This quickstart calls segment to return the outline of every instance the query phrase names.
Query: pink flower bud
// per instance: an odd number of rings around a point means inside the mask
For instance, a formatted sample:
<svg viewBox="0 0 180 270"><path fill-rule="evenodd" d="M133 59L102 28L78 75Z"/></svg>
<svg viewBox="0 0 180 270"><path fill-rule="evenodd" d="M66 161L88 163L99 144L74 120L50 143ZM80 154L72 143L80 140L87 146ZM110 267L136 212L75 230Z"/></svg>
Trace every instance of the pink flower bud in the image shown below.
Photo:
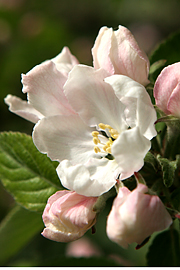
<svg viewBox="0 0 180 270"><path fill-rule="evenodd" d="M107 220L107 227L106 229L108 237L113 241L117 243L124 248L128 248L128 244L135 242L140 245L142 242L154 232L163 230L170 226L172 219L170 215L165 208L165 207L158 196L146 194L148 191L148 187L142 184L138 184L137 188L131 192L128 188L124 187L120 188L118 195L115 199L110 213Z"/></svg>
<svg viewBox="0 0 180 270"><path fill-rule="evenodd" d="M166 67L162 70L155 83L154 90L154 95L156 103L156 104L164 113L168 115L171 114L175 116L180 117L180 62L173 64Z"/></svg>
<svg viewBox="0 0 180 270"><path fill-rule="evenodd" d="M50 197L44 210L43 215L43 220L46 228L43 230L42 235L47 238L59 242L69 242L77 239L83 236L87 230L91 228L95 224L96 220L96 213L92 210L95 203L98 197L87 197L80 195L75 192L70 191L66 190L62 190L57 192Z"/></svg>
<svg viewBox="0 0 180 270"><path fill-rule="evenodd" d="M149 82L148 78L149 68L149 60L147 56L139 47L134 37L129 30L125 27L119 25L119 29L115 31L112 30L112 28L103 27L101 28L97 37L93 48L92 49L92 53L94 61L94 67L97 69L102 68L109 72L110 75L118 74L125 75L140 83L140 84L147 85Z"/></svg>

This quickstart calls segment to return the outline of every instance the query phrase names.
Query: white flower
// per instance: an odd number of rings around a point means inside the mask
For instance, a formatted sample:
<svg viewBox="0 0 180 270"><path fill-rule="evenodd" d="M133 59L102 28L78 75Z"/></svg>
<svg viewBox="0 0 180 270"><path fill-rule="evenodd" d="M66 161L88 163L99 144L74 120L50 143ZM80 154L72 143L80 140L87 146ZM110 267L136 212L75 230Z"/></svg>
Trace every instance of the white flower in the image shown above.
<svg viewBox="0 0 180 270"><path fill-rule="evenodd" d="M42 153L46 153L52 160L56 160L61 163L57 168L57 172L64 187L86 196L98 196L107 191L115 184L118 176L121 180L128 178L136 171L140 170L144 163L144 158L151 146L150 139L156 135L154 124L156 120L156 113L151 103L150 97L143 86L137 82L123 75L114 75L107 78L107 72L103 69L95 70L94 68L81 65L77 65L70 71L68 79L64 86L64 93L74 113L64 115L60 114L54 115L50 115L41 119L35 126L33 134L33 139L36 146Z"/></svg>
<svg viewBox="0 0 180 270"><path fill-rule="evenodd" d="M59 55L51 60L36 66L25 75L22 74L23 92L27 94L27 102L10 95L5 98L5 102L9 105L9 110L36 124L34 128L33 139L36 146L42 153L46 153L52 159L60 162L57 172L63 185L67 188L85 196L98 196L107 191L115 185L117 178L124 179L128 178L136 171L140 170L144 163L144 158L151 146L150 140L156 135L154 124L156 120L156 113L151 103L150 97L141 83L148 84L148 78L149 63L147 57L139 48L133 36L125 27L120 26L116 32L106 27L101 28L92 51L95 68L80 65L77 59L70 52L66 46Z"/></svg>

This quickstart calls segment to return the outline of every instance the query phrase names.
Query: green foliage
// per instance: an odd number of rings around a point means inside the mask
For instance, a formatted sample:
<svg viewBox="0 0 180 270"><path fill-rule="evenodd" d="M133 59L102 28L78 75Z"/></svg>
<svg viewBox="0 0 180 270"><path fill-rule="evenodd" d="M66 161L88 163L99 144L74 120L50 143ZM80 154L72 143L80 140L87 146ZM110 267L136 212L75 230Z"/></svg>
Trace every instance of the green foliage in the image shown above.
<svg viewBox="0 0 180 270"><path fill-rule="evenodd" d="M0 225L0 266L2 266L26 244L31 240L31 238L35 236L36 233L41 231L43 227L43 224L41 215L37 213L29 211L25 209L20 206L15 206L9 213Z"/></svg>
<svg viewBox="0 0 180 270"><path fill-rule="evenodd" d="M26 208L30 210L42 212L46 204L48 198L58 190L62 189L59 178L56 173L55 167L57 166L57 162L52 162L47 156L42 154L38 151L34 145L31 137L25 134L19 133L6 132L0 134L0 178L4 186L13 196L17 202Z"/></svg>
<svg viewBox="0 0 180 270"><path fill-rule="evenodd" d="M151 81L155 81L161 70L166 66L180 61L180 52L179 48L180 40L180 32L176 32L178 33L174 33L161 43L160 44L152 53L150 57L150 63L152 64L157 63L162 64L158 67L156 64L156 70L152 70L155 72L152 74L151 75ZM163 62L164 60L164 64L163 66ZM161 62L156 62L159 61Z"/></svg>
<svg viewBox="0 0 180 270"><path fill-rule="evenodd" d="M157 235L149 249L149 250L147 254L147 264L152 267L154 266L159 267L166 266L180 266L180 258L179 253L180 255L179 235L178 231L174 229L169 230L161 233Z"/></svg>
<svg viewBox="0 0 180 270"><path fill-rule="evenodd" d="M175 172L177 168L176 163L177 162L171 161L167 160L169 159L158 157L158 159L160 163L163 174L163 182L166 187L170 187L173 183L175 176Z"/></svg>

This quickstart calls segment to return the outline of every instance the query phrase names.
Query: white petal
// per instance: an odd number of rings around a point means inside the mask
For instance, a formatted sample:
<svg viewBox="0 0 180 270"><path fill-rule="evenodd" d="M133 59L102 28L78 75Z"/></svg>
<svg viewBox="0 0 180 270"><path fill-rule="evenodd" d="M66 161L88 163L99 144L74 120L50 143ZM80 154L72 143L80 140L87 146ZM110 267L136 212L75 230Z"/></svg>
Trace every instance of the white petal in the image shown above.
<svg viewBox="0 0 180 270"><path fill-rule="evenodd" d="M81 165L81 164L73 166L71 162L67 160L62 161L57 168L57 172L61 181L62 185L67 188L75 191L79 194L86 196L99 196L106 192L114 186L116 182L116 171L118 164L113 160L109 160L104 158L99 160L93 159L89 160L89 162L85 165Z"/></svg>
<svg viewBox="0 0 180 270"><path fill-rule="evenodd" d="M123 126L124 128L123 115L123 110L125 106L119 101L110 85L104 82L104 79L107 74L104 70L96 70L87 66L79 65L75 66L69 74L69 77L64 87L66 95L71 105L74 109L78 113L85 123L91 126L95 126L102 122L102 123L111 125L115 129L119 130Z"/></svg>
<svg viewBox="0 0 180 270"><path fill-rule="evenodd" d="M47 61L35 67L25 75L22 75L23 91L24 93L28 93L28 99L31 105L45 116L55 115L59 114L64 115L69 115L74 113L64 94L63 90L63 86L67 78L60 72L56 68L55 64L51 61Z"/></svg>
<svg viewBox="0 0 180 270"><path fill-rule="evenodd" d="M55 58L51 59L55 64L62 64L60 63L69 64L72 66L76 66L75 65L79 64L79 62L75 56L71 54L71 53L68 47L64 47L60 54L58 54Z"/></svg>
<svg viewBox="0 0 180 270"><path fill-rule="evenodd" d="M43 116L40 112L33 108L33 106L28 103L28 102L21 99L15 96L9 95L7 95L7 96L4 100L7 105L9 105L9 110L14 113L34 123L37 123L39 119L41 119Z"/></svg>
<svg viewBox="0 0 180 270"><path fill-rule="evenodd" d="M36 146L40 152L45 153L53 160L62 161L60 160L69 159L75 164L80 163L84 163L92 156L96 155L94 151L94 147L93 138L91 134L93 129L85 125L81 119L77 115L67 116L62 116L59 115L45 118L44 118L37 123L34 129L33 134L33 139Z"/></svg>
<svg viewBox="0 0 180 270"><path fill-rule="evenodd" d="M135 81L128 77L123 75L114 75L107 78L105 78L105 81L110 84L113 88L115 92L116 95L122 103L124 102L126 106L126 110L128 110L128 116L130 120L138 126L139 126L141 132L146 138L150 139L155 136L156 136L157 133L155 129L154 123L157 119L156 112L151 102L151 100L144 86ZM128 98L130 98L130 102L128 104ZM136 113L134 113L135 109L136 107ZM131 105L132 107L134 109L131 109Z"/></svg>
<svg viewBox="0 0 180 270"><path fill-rule="evenodd" d="M113 143L111 150L114 157L119 166L119 168L121 172L120 179L122 180L127 178L131 176L135 172L139 171L142 167L144 163L144 158L146 154L149 150L151 146L151 144L149 140L141 134L139 129L140 128L136 127L122 132L120 135Z"/></svg>
<svg viewBox="0 0 180 270"><path fill-rule="evenodd" d="M56 68L67 77L70 71L75 65L79 64L79 62L74 55L72 55L68 47L64 47L60 54L55 57L56 58L50 59L56 64Z"/></svg>
<svg viewBox="0 0 180 270"><path fill-rule="evenodd" d="M112 63L112 61L110 57L111 43L113 32L112 28L102 27L99 32L94 45L92 49L93 60L93 64L96 69L101 68L105 69L106 70L111 74L114 74L114 67Z"/></svg>

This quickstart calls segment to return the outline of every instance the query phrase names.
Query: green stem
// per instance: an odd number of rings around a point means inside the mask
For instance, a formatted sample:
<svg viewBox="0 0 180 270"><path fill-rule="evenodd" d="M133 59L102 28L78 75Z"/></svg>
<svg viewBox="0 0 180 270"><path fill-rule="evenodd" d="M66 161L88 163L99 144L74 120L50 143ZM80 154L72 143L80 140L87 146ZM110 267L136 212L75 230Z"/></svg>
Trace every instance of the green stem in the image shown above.
<svg viewBox="0 0 180 270"><path fill-rule="evenodd" d="M100 213L98 212L102 211L106 204L106 201L111 197L115 197L117 193L116 192L115 188L113 187L112 189L105 193L100 196L93 207L93 211L97 213Z"/></svg>

